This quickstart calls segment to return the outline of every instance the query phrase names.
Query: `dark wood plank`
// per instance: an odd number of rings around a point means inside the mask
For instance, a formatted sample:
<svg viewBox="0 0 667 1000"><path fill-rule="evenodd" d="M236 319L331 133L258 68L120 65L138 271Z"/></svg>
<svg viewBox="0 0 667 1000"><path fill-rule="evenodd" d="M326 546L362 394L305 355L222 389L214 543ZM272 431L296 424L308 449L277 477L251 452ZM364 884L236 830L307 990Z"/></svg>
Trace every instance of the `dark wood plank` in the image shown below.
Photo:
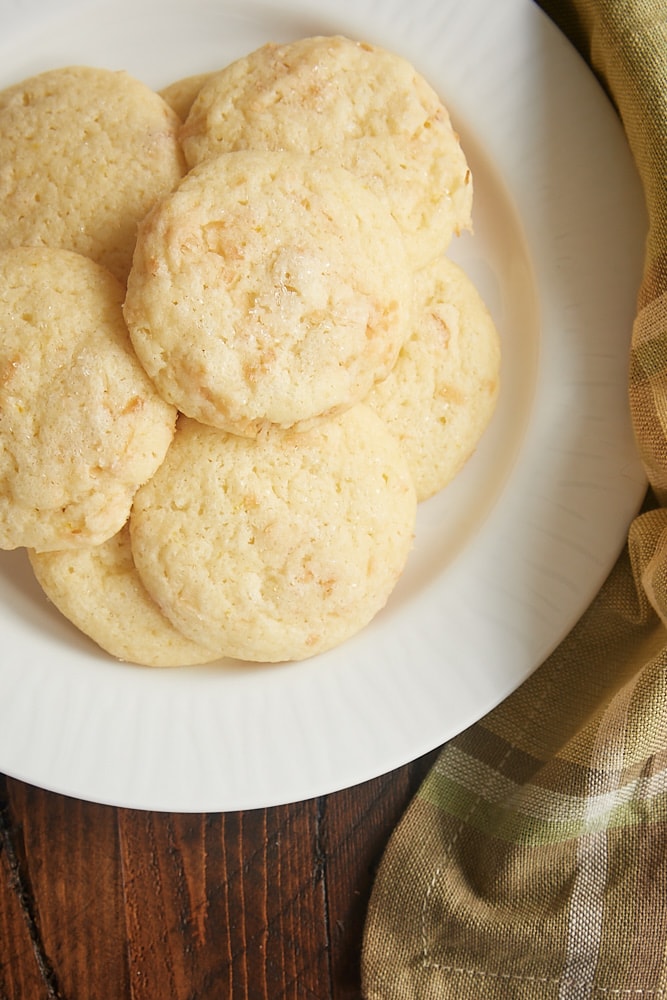
<svg viewBox="0 0 667 1000"><path fill-rule="evenodd" d="M24 910L32 916L33 951L39 958L42 987L48 997L72 997L121 998L129 996L127 964L119 950L126 937L123 901L119 878L119 852L115 810L46 792L16 781L7 781L6 827L17 870L14 882L19 881ZM26 974L26 955L14 953L9 959L9 978L17 981ZM15 885L3 886L3 898L17 890Z"/></svg>
<svg viewBox="0 0 667 1000"><path fill-rule="evenodd" d="M330 995L323 883L319 866L317 802L265 810L205 816L177 816L120 811L120 822L125 891L129 933L130 975L135 1000L230 997L306 1000L309 996L324 1000Z"/></svg>
<svg viewBox="0 0 667 1000"><path fill-rule="evenodd" d="M365 915L374 875L388 839L434 758L430 755L411 765L356 787L316 800L243 813L192 815L149 813L84 803L0 777L0 1000L157 1000L309 1000L360 1000L360 952Z"/></svg>
<svg viewBox="0 0 667 1000"><path fill-rule="evenodd" d="M18 832L14 827L8 804L8 794L6 780L0 774L0 997L4 1000L52 1000L56 996L53 972L43 953L33 910L34 900L30 886L25 883L25 870L16 854L15 841Z"/></svg>

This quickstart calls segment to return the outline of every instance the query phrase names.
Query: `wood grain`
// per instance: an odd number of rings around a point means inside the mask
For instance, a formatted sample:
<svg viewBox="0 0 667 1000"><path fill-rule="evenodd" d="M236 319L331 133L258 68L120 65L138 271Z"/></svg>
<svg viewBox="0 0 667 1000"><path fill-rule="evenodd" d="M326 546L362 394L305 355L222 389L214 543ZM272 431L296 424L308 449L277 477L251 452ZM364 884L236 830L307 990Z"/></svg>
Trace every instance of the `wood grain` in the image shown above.
<svg viewBox="0 0 667 1000"><path fill-rule="evenodd" d="M236 813L174 814L127 810L75 800L0 775L0 1000L251 1000L359 1000L361 947L365 914L374 876L388 838L435 757L435 751L413 764L345 791L296 804Z"/></svg>

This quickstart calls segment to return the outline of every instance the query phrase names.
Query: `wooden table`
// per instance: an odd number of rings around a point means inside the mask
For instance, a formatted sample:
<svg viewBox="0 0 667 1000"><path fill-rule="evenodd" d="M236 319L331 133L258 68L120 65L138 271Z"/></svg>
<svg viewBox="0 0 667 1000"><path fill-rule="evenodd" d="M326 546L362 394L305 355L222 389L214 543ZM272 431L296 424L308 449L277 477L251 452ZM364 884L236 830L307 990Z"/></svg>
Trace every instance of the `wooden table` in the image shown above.
<svg viewBox="0 0 667 1000"><path fill-rule="evenodd" d="M410 765L348 790L290 805L236 813L180 814L145 812L82 802L0 776L0 1000L299 1000L355 1000L360 997L360 952L365 915L375 870L392 831L434 759L435 752Z"/></svg>

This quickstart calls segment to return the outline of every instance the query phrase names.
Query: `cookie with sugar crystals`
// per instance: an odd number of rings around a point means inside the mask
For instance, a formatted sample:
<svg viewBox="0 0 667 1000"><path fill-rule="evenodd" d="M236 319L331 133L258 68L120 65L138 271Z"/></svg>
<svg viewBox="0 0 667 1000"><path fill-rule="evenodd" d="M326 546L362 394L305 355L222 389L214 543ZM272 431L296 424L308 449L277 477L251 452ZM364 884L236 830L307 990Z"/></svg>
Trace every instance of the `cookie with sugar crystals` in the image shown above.
<svg viewBox="0 0 667 1000"><path fill-rule="evenodd" d="M245 149L288 149L308 154L327 155L357 174L386 201L403 232L413 266L420 266L444 252L453 235L471 227L472 179L468 164L448 111L438 94L405 58L374 45L339 36L315 36L280 45L269 43L223 68L204 85L192 105L181 134L185 154L190 167L217 153Z"/></svg>
<svg viewBox="0 0 667 1000"><path fill-rule="evenodd" d="M500 342L495 324L475 285L460 266L444 256L415 275L415 308L414 331L401 350L396 366L384 382L375 386L365 401L384 419L401 444L413 474L419 501L427 499L449 483L473 453L495 410L499 390Z"/></svg>
<svg viewBox="0 0 667 1000"><path fill-rule="evenodd" d="M31 247L0 252L0 548L30 547L41 550L67 548L100 543L116 533L127 519L135 490L158 468L173 436L177 411L160 398L134 354L122 315L124 287L111 273L87 258L70 251Z"/></svg>
<svg viewBox="0 0 667 1000"><path fill-rule="evenodd" d="M81 549L38 553L28 549L28 556L37 580L47 597L70 622L112 656L120 660L141 665L162 667L183 666L211 662L217 657L210 649L202 647L183 636L162 613L143 586L134 566L129 535L128 523L115 536L100 545Z"/></svg>
<svg viewBox="0 0 667 1000"><path fill-rule="evenodd" d="M384 205L350 172L332 163L292 153L246 151L221 155L198 166L149 215L141 224L123 310L137 355L163 396L192 418L249 437L272 425L303 427L314 418L339 411L359 401L392 367L409 329L413 280L398 227Z"/></svg>
<svg viewBox="0 0 667 1000"><path fill-rule="evenodd" d="M146 588L177 628L196 642L238 659L269 662L304 659L333 647L358 632L384 606L406 562L412 542L416 509L414 486L401 449L382 421L363 403L304 432L272 430L258 438L242 438L182 417L165 461L152 480L138 491L129 523L135 564Z"/></svg>
<svg viewBox="0 0 667 1000"><path fill-rule="evenodd" d="M82 65L49 70L0 91L0 250L23 245L40 245L73 250L96 260L124 282L130 267L138 223L157 199L174 187L187 170L178 138L180 119L159 95L127 73Z"/></svg>

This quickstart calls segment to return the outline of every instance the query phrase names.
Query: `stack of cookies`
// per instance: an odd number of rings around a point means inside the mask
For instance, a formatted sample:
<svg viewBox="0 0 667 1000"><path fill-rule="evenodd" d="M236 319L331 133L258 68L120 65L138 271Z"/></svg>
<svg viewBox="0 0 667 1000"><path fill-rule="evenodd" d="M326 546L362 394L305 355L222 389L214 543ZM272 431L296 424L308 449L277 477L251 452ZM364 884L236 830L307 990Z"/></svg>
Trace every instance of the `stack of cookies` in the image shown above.
<svg viewBox="0 0 667 1000"><path fill-rule="evenodd" d="M158 94L124 73L80 67L49 71L0 93L0 548L26 547L39 584L64 615L112 656L138 664L171 666L235 659L266 662L304 659L336 646L363 628L386 603L406 563L414 535L417 505L445 487L471 456L496 406L500 355L497 331L471 280L446 255L451 238L471 225L472 181L465 157L441 99L409 63L395 54L339 36L265 46L218 71L177 81Z"/></svg>

